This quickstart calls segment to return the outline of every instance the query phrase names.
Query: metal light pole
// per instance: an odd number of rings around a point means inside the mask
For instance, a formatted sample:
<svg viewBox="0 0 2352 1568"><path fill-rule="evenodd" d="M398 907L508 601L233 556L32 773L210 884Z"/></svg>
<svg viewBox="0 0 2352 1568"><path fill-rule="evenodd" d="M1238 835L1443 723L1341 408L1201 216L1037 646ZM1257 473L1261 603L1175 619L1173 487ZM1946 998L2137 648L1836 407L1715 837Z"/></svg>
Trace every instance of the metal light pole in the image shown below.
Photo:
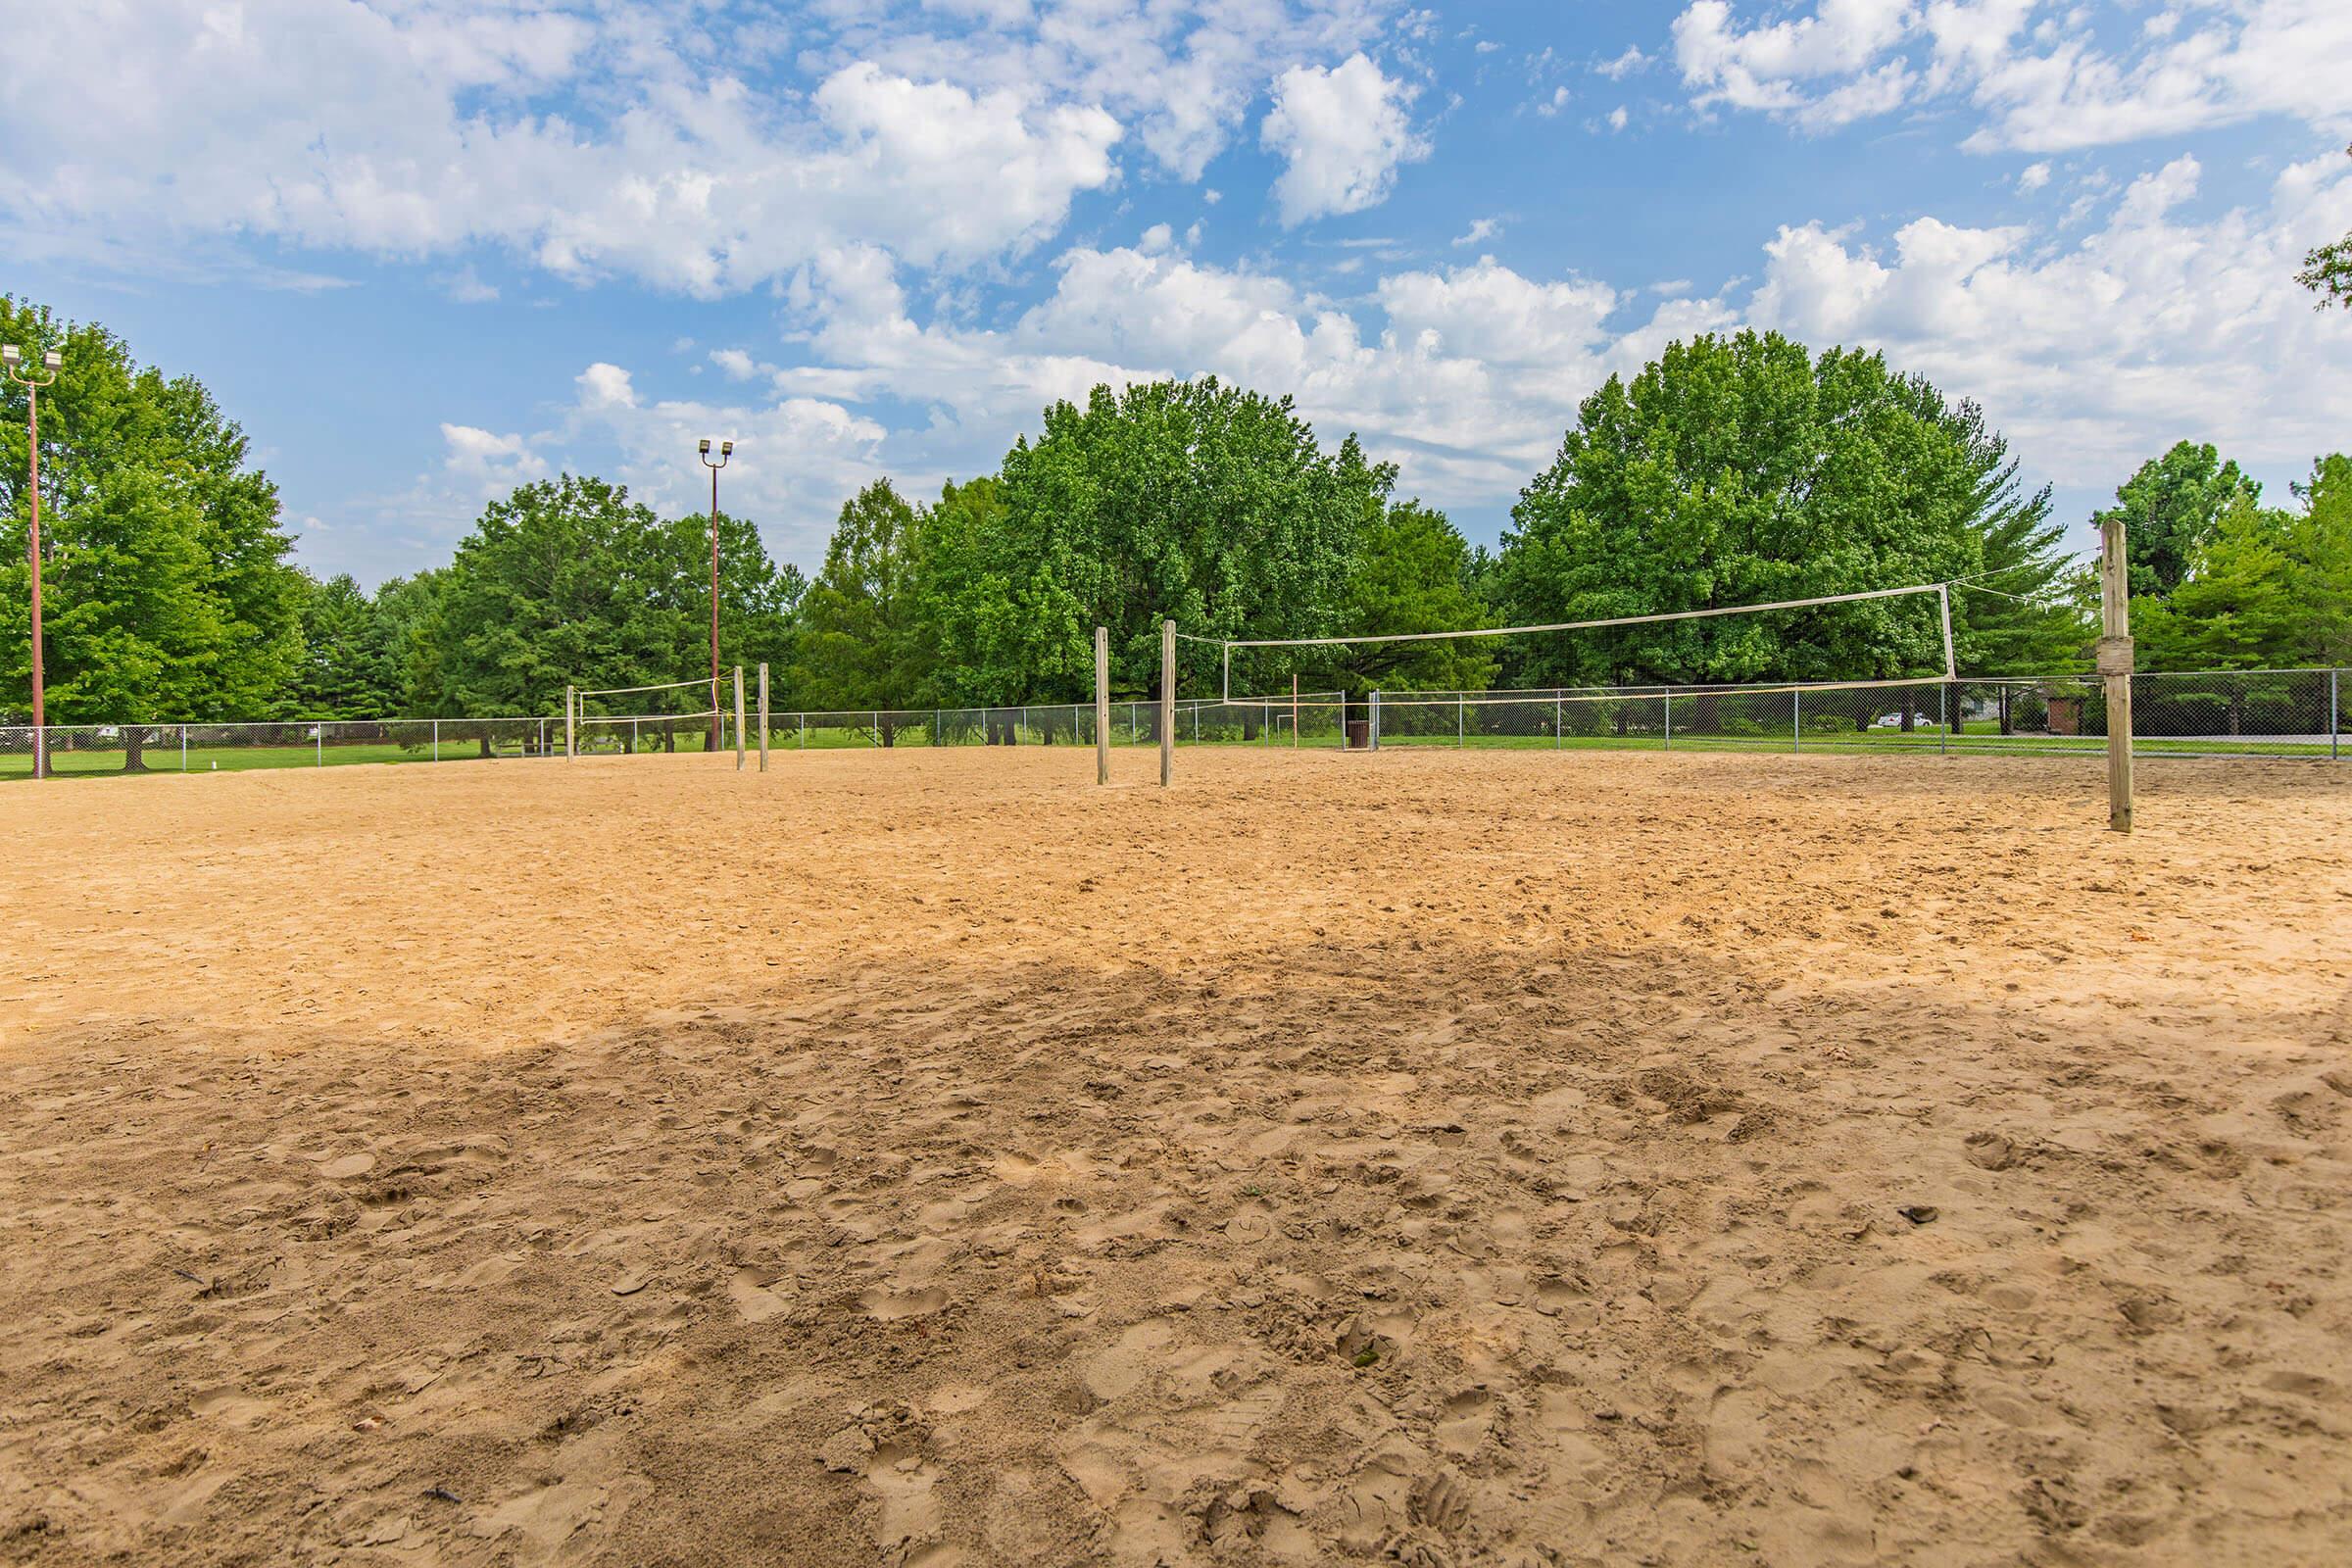
<svg viewBox="0 0 2352 1568"><path fill-rule="evenodd" d="M718 574L719 517L717 496L717 475L732 454L732 440L719 441L717 462L711 460L712 441L705 437L699 444L699 459L710 471L710 722L707 751L714 753L718 750L720 728L719 708L719 599Z"/></svg>
<svg viewBox="0 0 2352 1568"><path fill-rule="evenodd" d="M28 405L29 519L28 542L30 627L30 695L33 735L33 777L47 777L42 616L41 550L39 526L39 466L37 417L38 388L54 383L63 359L56 349L42 353L39 371L24 364L19 345L0 345L0 365L11 379L27 388Z"/></svg>

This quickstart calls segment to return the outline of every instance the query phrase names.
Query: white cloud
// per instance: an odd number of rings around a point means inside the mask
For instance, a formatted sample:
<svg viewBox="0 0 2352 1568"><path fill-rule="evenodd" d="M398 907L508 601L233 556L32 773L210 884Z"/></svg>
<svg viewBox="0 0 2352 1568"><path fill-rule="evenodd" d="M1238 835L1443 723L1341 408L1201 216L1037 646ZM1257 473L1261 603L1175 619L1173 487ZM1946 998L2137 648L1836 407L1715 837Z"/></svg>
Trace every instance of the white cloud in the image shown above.
<svg viewBox="0 0 2352 1568"><path fill-rule="evenodd" d="M1949 394L1975 396L2042 475L2066 485L2110 486L2142 458L2183 436L2217 442L2245 461L2292 466L2337 445L2352 422L2351 323L2316 316L2290 278L2297 257L2320 236L2352 227L2352 178L2339 156L2290 168L2275 183L2267 208L2237 208L2204 222L2179 217L2202 176L2195 159L2181 158L2128 186L2105 224L2070 248L2047 249L2025 227L1970 228L1922 218L1896 231L1890 256L1814 223L1784 229L1768 247L1769 265L1746 315L1813 343L1849 342L1884 348L1898 366L1926 373Z"/></svg>
<svg viewBox="0 0 2352 1568"><path fill-rule="evenodd" d="M2352 7L2341 0L2201 0L2189 11L2167 12L2119 40L2098 8L2039 0L1821 0L1812 14L1741 24L1730 0L1694 0L1673 23L1676 64L1696 107L1760 111L1816 128L1846 123L1947 95L1964 97L1983 117L1964 144L1975 150L2059 151L2123 142L2272 115L2293 119L2334 136L2352 126L2352 102L2340 85L2352 76Z"/></svg>
<svg viewBox="0 0 2352 1568"><path fill-rule="evenodd" d="M1599 74L1613 80L1617 80L1644 70L1652 63L1651 57L1645 55L1637 45L1630 45L1622 54L1594 68Z"/></svg>
<svg viewBox="0 0 2352 1568"><path fill-rule="evenodd" d="M1612 109L1606 119L1611 129L1621 131L1626 127L1629 118L1627 109L1622 105Z"/></svg>
<svg viewBox="0 0 2352 1568"><path fill-rule="evenodd" d="M1500 220L1491 218L1481 218L1473 220L1464 233L1453 238L1451 244L1455 247L1466 247L1482 243L1500 234L1501 228Z"/></svg>
<svg viewBox="0 0 2352 1568"><path fill-rule="evenodd" d="M2022 194L2030 194L2044 188L2052 177L2052 166L2046 162L2037 162L2030 165L2021 172L2016 182L2018 191Z"/></svg>
<svg viewBox="0 0 2352 1568"><path fill-rule="evenodd" d="M574 12L428 0L88 0L70 28L21 29L0 90L0 218L37 231L44 251L133 271L211 265L248 241L400 259L456 258L485 246L575 281L616 275L708 297L775 280L830 245L879 244L922 268L983 269L1023 253L1060 229L1074 198L1116 181L1115 148L1140 136L1142 155L1190 179L1225 145L1269 72L1352 58L1392 8L1390 0L1171 0L1146 8L983 1L916 10L817 6L794 16L789 36L766 19L633 0L612 0ZM1410 137L1341 182L1329 200L1372 199Z"/></svg>
<svg viewBox="0 0 2352 1568"><path fill-rule="evenodd" d="M473 265L469 264L444 280L446 292L454 302L462 304L491 304L500 298L500 289L480 278Z"/></svg>
<svg viewBox="0 0 2352 1568"><path fill-rule="evenodd" d="M750 354L738 348L728 348L714 351L708 357L729 379L740 381L750 379L758 373L759 368Z"/></svg>
<svg viewBox="0 0 2352 1568"><path fill-rule="evenodd" d="M439 427L445 444L444 468L450 475L487 494L503 493L515 485L545 477L549 471L546 462L532 450L530 440L519 434L499 434L473 426L445 422Z"/></svg>
<svg viewBox="0 0 2352 1568"><path fill-rule="evenodd" d="M1554 87L1548 98L1538 102L1537 113L1544 118L1553 118L1560 114L1571 101L1571 94L1565 86Z"/></svg>
<svg viewBox="0 0 2352 1568"><path fill-rule="evenodd" d="M1292 67L1275 79L1272 107L1261 126L1262 144L1285 159L1287 167L1273 188L1284 223L1289 226L1318 217L1362 211L1386 199L1399 164L1427 156L1429 147L1411 128L1406 113L1416 89L1387 75L1360 52L1331 70L1313 66Z"/></svg>

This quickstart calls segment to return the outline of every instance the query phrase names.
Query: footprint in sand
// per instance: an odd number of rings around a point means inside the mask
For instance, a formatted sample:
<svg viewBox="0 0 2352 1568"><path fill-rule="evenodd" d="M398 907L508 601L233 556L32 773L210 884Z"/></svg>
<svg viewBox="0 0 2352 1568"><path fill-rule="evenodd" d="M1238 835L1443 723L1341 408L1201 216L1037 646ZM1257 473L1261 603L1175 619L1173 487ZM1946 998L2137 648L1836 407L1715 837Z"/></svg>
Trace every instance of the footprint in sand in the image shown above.
<svg viewBox="0 0 2352 1568"><path fill-rule="evenodd" d="M874 1286L859 1294L859 1303L869 1316L881 1321L891 1321L933 1314L948 1305L949 1296L944 1290L932 1287L904 1292L897 1292Z"/></svg>

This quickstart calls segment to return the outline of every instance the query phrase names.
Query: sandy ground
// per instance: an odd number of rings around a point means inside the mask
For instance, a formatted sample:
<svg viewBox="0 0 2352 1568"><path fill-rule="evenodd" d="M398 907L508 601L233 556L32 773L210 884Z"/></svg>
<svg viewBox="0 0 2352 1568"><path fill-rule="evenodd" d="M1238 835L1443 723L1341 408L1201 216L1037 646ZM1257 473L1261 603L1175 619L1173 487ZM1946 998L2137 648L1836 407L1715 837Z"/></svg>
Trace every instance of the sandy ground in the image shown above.
<svg viewBox="0 0 2352 1568"><path fill-rule="evenodd" d="M10 874L0 963L0 1560L47 1563L2340 1563L2352 1529L2352 771L2299 763L2148 763L2138 835L2106 834L2097 761L1625 755L1185 753L1171 793L1139 752L1098 792L1086 753L1046 750L781 756L765 777L694 757L254 773L0 789Z"/></svg>

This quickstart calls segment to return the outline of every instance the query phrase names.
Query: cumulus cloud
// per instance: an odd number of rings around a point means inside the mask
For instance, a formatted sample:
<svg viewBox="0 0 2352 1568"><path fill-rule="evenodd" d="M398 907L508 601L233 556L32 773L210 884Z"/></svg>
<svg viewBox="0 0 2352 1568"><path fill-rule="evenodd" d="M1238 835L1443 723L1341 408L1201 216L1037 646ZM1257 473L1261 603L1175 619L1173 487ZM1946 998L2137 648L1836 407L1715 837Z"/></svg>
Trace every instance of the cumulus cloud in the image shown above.
<svg viewBox="0 0 2352 1568"><path fill-rule="evenodd" d="M1924 217L1900 227L1886 250L1813 223L1783 228L1766 249L1769 263L1745 316L1815 343L1849 342L1884 348L1898 365L1927 373L1949 393L1978 397L2042 475L2065 485L2109 486L2142 457L2183 435L2217 442L2247 461L2291 467L2337 444L2352 421L2352 383L2339 370L2352 353L2352 324L2316 318L2289 279L2295 260L2317 235L2352 227L2352 179L2338 157L2291 167L2277 179L2265 205L2235 209L2202 221L2181 216L2203 175L2195 159L2183 157L2127 186L2102 225L2069 248L2048 249L2024 226L1966 227Z"/></svg>
<svg viewBox="0 0 2352 1568"><path fill-rule="evenodd" d="M36 228L45 252L133 270L191 269L246 240L402 259L452 257L484 245L572 280L617 275L706 297L770 282L832 244L879 243L915 266L970 270L1021 255L1058 230L1074 199L1119 178L1116 150L1140 137L1142 157L1190 179L1224 146L1270 70L1348 59L1394 8L1387 0L1277 0L1246 6L1179 0L1147 8L980 0L917 8L812 7L793 17L790 51L770 21L625 0L570 11L435 0L90 0L72 28L24 29L0 85L0 214ZM1375 194L1387 176L1374 158L1332 200Z"/></svg>
<svg viewBox="0 0 2352 1568"><path fill-rule="evenodd" d="M1409 84L1388 76L1360 52L1331 70L1313 66L1292 67L1275 79L1272 107L1261 125L1262 144L1285 159L1287 167L1273 188L1284 224L1294 225L1314 218L1362 211L1386 199L1399 165L1428 156L1428 143L1413 131L1406 113L1416 90Z"/></svg>
<svg viewBox="0 0 2352 1568"><path fill-rule="evenodd" d="M2352 228L2352 171L2336 156L2286 170L2263 201L2207 219L2188 218L2204 171L2183 158L2109 195L2101 221L2069 243L2034 227L1913 220L1881 243L1818 221L1787 225L1764 243L1758 279L1700 297L1682 279L1630 294L1590 278L1531 276L1494 262L1391 271L1345 304L1250 266L1215 267L1164 246L1070 249L1057 259L1054 291L1007 325L981 330L917 319L888 255L871 249L829 256L803 302L819 365L778 372L778 385L808 397L916 404L925 416L880 442L894 467L930 476L985 467L1052 398L1079 398L1093 385L1205 372L1292 394L1328 439L1352 430L1403 466L1403 484L1442 506L1497 506L1550 456L1581 400L1613 371L1635 371L1675 337L1749 324L1784 329L1818 350L1836 344L1885 350L1899 368L1927 373L1950 396L1979 399L2039 479L2103 490L2144 457L2182 435L2217 441L2254 464L2297 467L2352 426L2352 319L2315 315L2290 279L2294 259L2317 238Z"/></svg>
<svg viewBox="0 0 2352 1568"><path fill-rule="evenodd" d="M520 484L547 477L549 466L525 436L514 433L500 434L469 425L444 422L439 426L445 447L443 469L456 480L485 496L501 494Z"/></svg>
<svg viewBox="0 0 2352 1568"><path fill-rule="evenodd" d="M2208 0L2189 11L2169 11L2122 36L2098 8L2030 0L1821 0L1810 14L1745 21L1731 0L1693 0L1673 24L1676 65L1695 106L1763 112L1809 127L1827 127L1886 114L1919 102L1957 96L1981 113L1968 147L2051 152L2129 141L2273 115L2295 120L2333 135L2352 127L2352 104L2339 85L2352 76L2352 7L2335 0Z"/></svg>

